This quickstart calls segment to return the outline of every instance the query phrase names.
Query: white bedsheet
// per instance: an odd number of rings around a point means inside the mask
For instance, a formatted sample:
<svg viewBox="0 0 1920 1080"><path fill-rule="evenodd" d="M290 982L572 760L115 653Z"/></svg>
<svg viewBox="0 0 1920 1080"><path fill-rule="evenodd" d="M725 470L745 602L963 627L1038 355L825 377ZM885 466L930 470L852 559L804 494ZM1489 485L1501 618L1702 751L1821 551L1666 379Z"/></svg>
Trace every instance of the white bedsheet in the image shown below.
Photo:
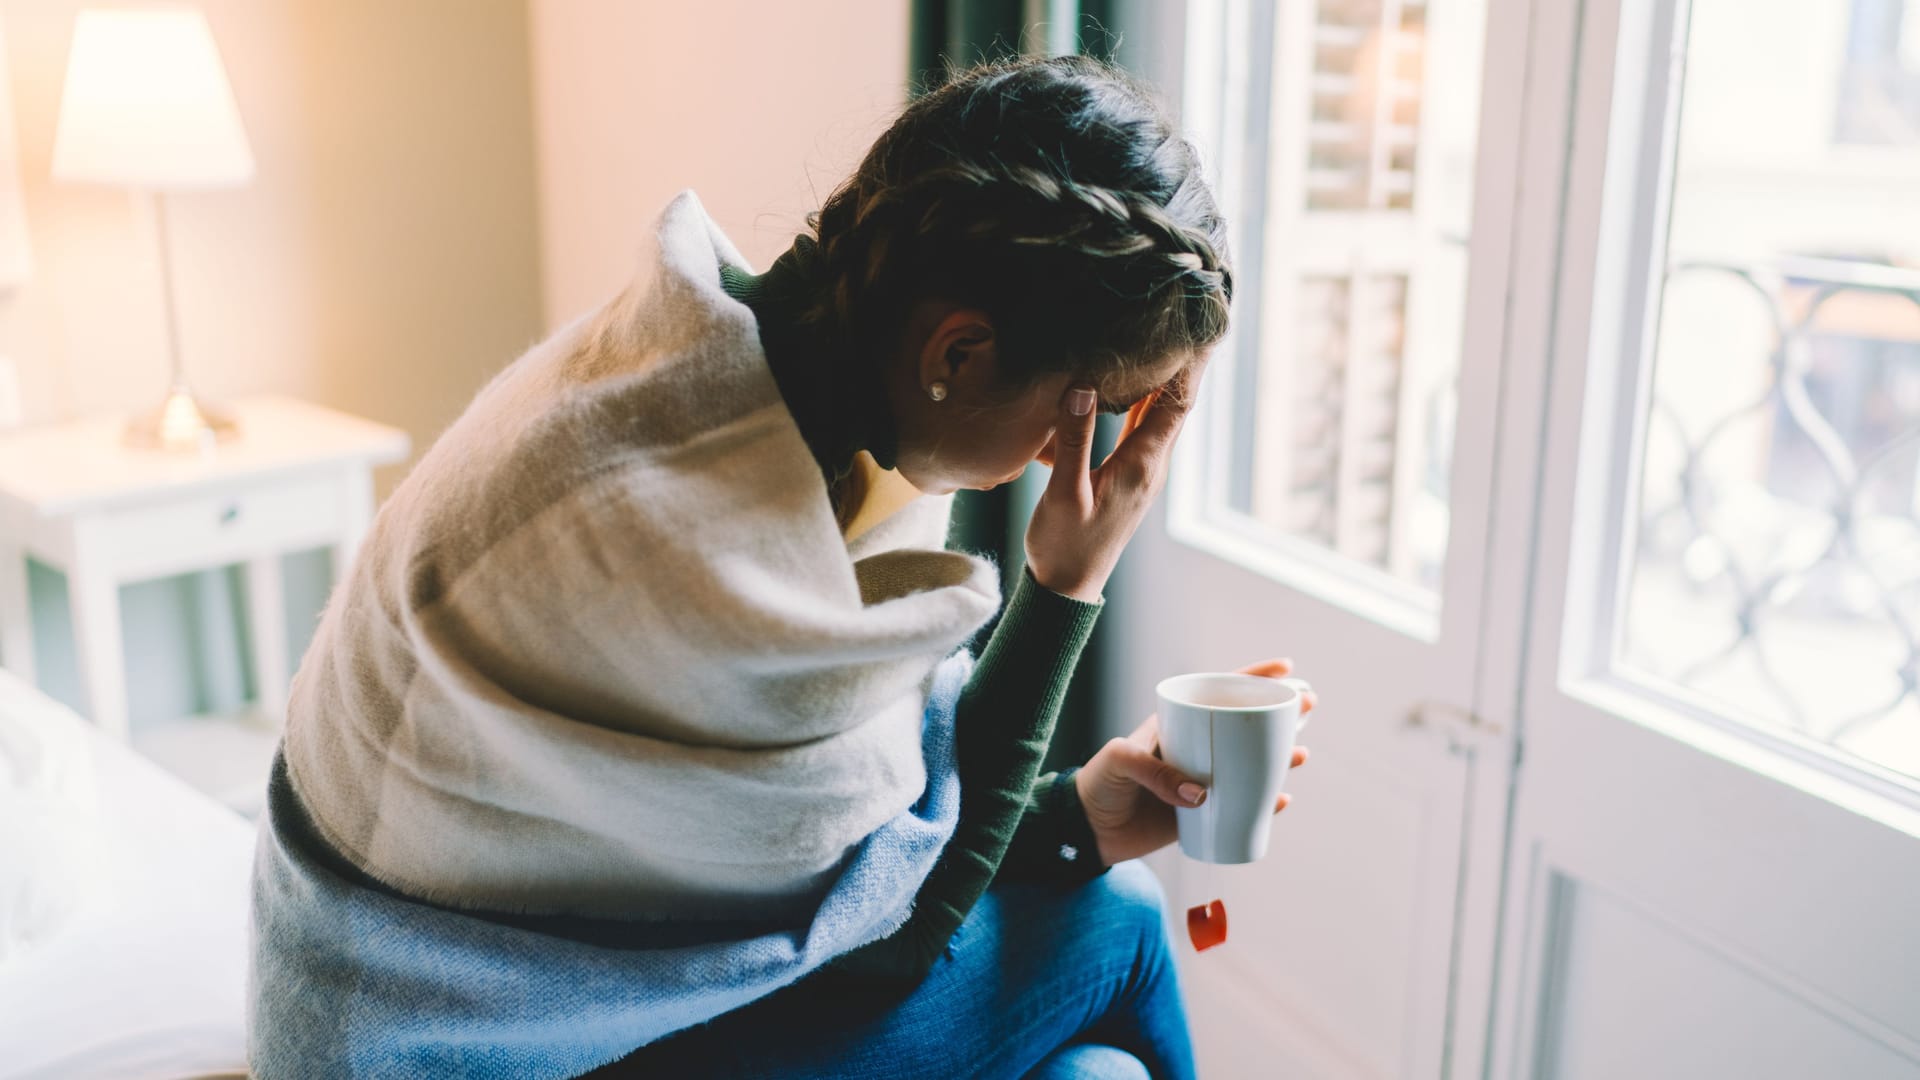
<svg viewBox="0 0 1920 1080"><path fill-rule="evenodd" d="M106 837L106 885L51 939L0 966L0 1078L187 1077L245 1072L244 1014L249 882L254 830L244 819L91 728L70 712L55 706L63 722L87 727L86 749L94 755ZM49 700L0 671L0 710L32 710L45 715Z"/></svg>

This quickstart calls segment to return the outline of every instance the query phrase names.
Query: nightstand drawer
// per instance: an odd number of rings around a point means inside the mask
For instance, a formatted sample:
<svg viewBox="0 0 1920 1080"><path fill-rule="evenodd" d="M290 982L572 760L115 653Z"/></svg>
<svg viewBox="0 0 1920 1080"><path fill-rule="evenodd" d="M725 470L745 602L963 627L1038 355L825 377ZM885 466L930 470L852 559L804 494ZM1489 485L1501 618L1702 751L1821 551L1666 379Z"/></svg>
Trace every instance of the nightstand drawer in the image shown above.
<svg viewBox="0 0 1920 1080"><path fill-rule="evenodd" d="M319 546L335 539L342 526L344 488L338 476L322 476L286 481L238 491L183 498L172 502L112 511L99 520L99 547L122 580L162 575L238 561L263 552L293 550L304 545Z"/></svg>

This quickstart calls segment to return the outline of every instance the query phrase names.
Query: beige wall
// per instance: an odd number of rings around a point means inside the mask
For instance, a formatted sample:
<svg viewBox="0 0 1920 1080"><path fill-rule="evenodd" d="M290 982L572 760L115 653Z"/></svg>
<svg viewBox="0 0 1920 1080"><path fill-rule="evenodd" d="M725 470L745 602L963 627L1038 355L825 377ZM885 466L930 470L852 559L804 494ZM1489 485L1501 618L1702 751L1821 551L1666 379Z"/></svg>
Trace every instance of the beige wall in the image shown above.
<svg viewBox="0 0 1920 1080"><path fill-rule="evenodd" d="M748 259L763 269L804 226L804 217L842 179L905 100L907 0L671 0L530 0L545 316L550 329L607 298L632 276L654 216L676 192L690 186Z"/></svg>
<svg viewBox="0 0 1920 1080"><path fill-rule="evenodd" d="M169 200L181 334L191 376L212 397L283 391L405 427L421 448L454 417L486 378L539 336L540 298L526 5L518 0L200 0L223 56L258 165L252 184L236 190L176 195ZM47 171L77 0L0 1L20 139L21 167L35 260L34 277L12 298L0 298L0 349L19 365L28 422L146 405L164 388L163 326L155 256L124 192L54 183Z"/></svg>
<svg viewBox="0 0 1920 1080"><path fill-rule="evenodd" d="M245 188L169 197L182 343L195 384L215 398L266 390L291 393L405 427L424 448L491 374L549 328L607 297L630 277L653 217L676 191L691 186L756 266L773 258L904 101L908 5L902 0L529 0L204 0L259 166ZM47 176L73 17L85 0L0 0L35 263L33 278L0 303L0 353L16 361L29 423L146 405L163 387L165 359L157 266L145 228L124 192L56 183Z"/></svg>
<svg viewBox="0 0 1920 1080"><path fill-rule="evenodd" d="M191 375L211 397L282 391L404 427L422 450L461 410L483 382L539 336L541 324L527 11L524 0L200 0L223 56L257 163L256 177L242 189L177 196L170 203L181 333ZM0 296L0 352L17 362L28 423L146 406L165 388L164 336L156 258L126 193L53 183L48 168L77 0L0 0L35 267L32 278L12 297ZM140 583L124 590L123 607L135 727L192 712L232 709L244 691L231 621L239 605L232 577L221 574ZM63 585L55 574L34 574L42 688L78 705ZM326 594L326 561L303 557L289 563L288 593L304 627ZM385 491L404 473L396 466L379 477Z"/></svg>

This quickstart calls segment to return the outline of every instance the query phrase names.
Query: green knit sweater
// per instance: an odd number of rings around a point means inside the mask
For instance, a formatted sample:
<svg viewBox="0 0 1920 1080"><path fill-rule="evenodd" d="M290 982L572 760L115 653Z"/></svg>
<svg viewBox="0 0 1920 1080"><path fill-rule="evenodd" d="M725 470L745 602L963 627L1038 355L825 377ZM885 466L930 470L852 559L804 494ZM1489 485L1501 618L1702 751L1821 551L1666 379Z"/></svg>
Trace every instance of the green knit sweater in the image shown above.
<svg viewBox="0 0 1920 1080"><path fill-rule="evenodd" d="M961 803L957 829L917 896L912 916L894 935L838 958L815 979L877 982L903 988L920 982L987 887L1001 876L1073 884L1104 872L1071 772L1038 774L1073 672L1102 607L1047 590L1024 571L958 702L955 720ZM722 268L725 291L753 310L770 367L805 440L830 479L846 468L855 452L865 448L886 468L894 463L895 442L876 373L849 369L845 361L823 353L799 319L814 250L804 236L762 276Z"/></svg>

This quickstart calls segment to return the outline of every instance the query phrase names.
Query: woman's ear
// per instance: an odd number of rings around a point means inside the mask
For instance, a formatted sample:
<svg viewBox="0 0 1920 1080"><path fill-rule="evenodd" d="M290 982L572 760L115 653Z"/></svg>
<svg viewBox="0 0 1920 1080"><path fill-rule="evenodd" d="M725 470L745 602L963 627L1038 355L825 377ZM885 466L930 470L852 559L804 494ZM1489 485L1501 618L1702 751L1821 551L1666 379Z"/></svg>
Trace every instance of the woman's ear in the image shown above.
<svg viewBox="0 0 1920 1080"><path fill-rule="evenodd" d="M974 399L995 385L998 377L994 328L985 313L976 309L959 308L942 317L923 346L918 372L921 391L938 401L962 392Z"/></svg>

